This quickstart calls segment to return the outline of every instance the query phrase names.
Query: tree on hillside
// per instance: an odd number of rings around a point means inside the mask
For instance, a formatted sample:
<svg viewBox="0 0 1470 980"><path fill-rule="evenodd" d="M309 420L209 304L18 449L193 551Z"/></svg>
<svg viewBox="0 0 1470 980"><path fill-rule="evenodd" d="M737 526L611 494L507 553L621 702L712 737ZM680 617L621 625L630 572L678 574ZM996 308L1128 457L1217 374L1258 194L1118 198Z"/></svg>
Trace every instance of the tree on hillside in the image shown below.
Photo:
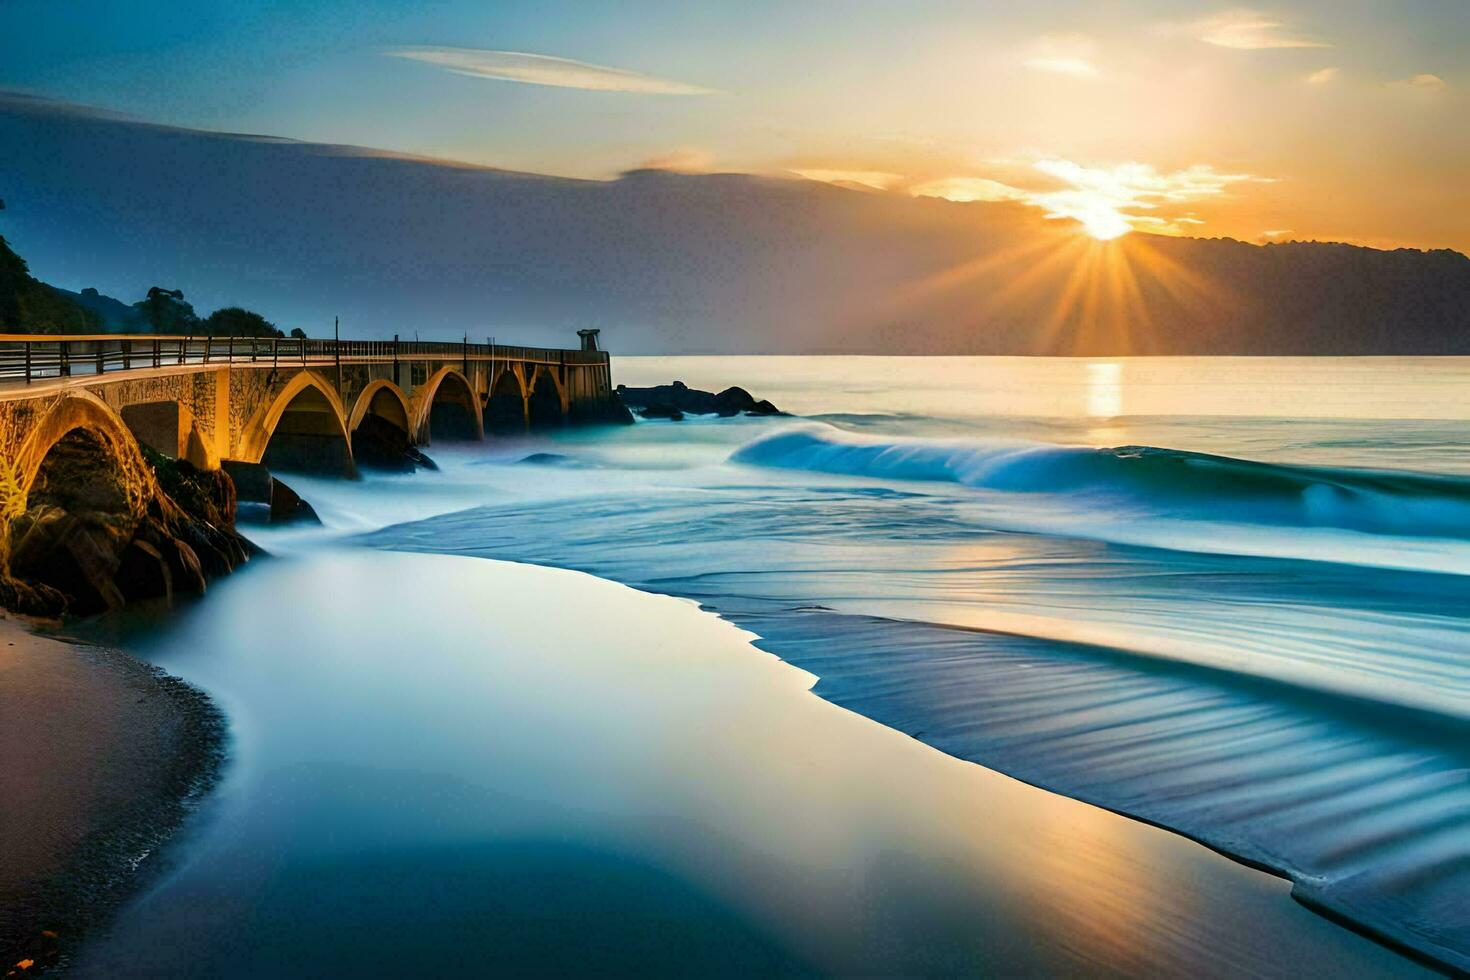
<svg viewBox="0 0 1470 980"><path fill-rule="evenodd" d="M170 290L156 286L150 288L145 299L133 305L141 313L144 323L151 332L162 334L193 334L199 332L200 321L191 304L185 302L183 290Z"/></svg>
<svg viewBox="0 0 1470 980"><path fill-rule="evenodd" d="M307 339L307 335L302 328L298 327L291 329L289 336L293 339Z"/></svg>
<svg viewBox="0 0 1470 980"><path fill-rule="evenodd" d="M239 307L226 307L214 311L202 323L203 332L218 336L261 337L284 337L283 333L272 323L259 314Z"/></svg>
<svg viewBox="0 0 1470 980"><path fill-rule="evenodd" d="M94 333L100 329L100 317L60 295L49 286L31 276L26 261L13 251L0 235L0 331L16 333Z"/></svg>

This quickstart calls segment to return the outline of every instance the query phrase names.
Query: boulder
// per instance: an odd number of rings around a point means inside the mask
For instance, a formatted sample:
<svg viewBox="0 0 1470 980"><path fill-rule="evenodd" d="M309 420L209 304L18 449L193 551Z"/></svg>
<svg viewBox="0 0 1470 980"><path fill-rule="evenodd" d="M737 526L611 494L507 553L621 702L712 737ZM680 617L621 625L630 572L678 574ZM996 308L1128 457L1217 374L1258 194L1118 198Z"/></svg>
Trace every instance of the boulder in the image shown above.
<svg viewBox="0 0 1470 980"><path fill-rule="evenodd" d="M226 459L221 462L222 471L229 476L234 486L237 500L269 504L271 500L273 478L269 469L262 464Z"/></svg>
<svg viewBox="0 0 1470 980"><path fill-rule="evenodd" d="M171 569L159 548L140 537L135 537L125 550L114 578L115 583L126 600L130 602L160 597L171 602L173 591Z"/></svg>
<svg viewBox="0 0 1470 980"><path fill-rule="evenodd" d="M436 465L414 447L407 432L380 416L369 414L364 416L352 436L353 453L359 467L396 472L411 472L417 467L437 469Z"/></svg>
<svg viewBox="0 0 1470 980"><path fill-rule="evenodd" d="M645 406L638 411L638 415L647 419L655 419L662 418L681 422L685 417L685 413L673 405L665 402L660 402Z"/></svg>
<svg viewBox="0 0 1470 980"><path fill-rule="evenodd" d="M320 520L313 508L281 480L275 479L273 483L270 518L273 524L304 522L320 524Z"/></svg>
<svg viewBox="0 0 1470 980"><path fill-rule="evenodd" d="M106 537L101 538L79 518L59 507L41 506L22 515L12 523L11 573L23 579L49 587L67 596L67 610L84 614L118 608L126 601L113 579L120 562Z"/></svg>
<svg viewBox="0 0 1470 980"><path fill-rule="evenodd" d="M168 568L173 591L180 594L204 594L206 590L206 578L202 564L196 552L186 543L175 538L168 538L161 551Z"/></svg>

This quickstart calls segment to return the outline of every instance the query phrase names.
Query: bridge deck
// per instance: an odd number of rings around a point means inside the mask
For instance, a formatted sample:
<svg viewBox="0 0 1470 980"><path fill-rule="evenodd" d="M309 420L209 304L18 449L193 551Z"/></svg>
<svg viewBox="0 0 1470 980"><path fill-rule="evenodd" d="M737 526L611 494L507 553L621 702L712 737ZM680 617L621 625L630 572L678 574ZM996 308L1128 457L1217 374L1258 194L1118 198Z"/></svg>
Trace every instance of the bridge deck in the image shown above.
<svg viewBox="0 0 1470 980"><path fill-rule="evenodd" d="M338 364L458 360L468 363L515 362L526 365L581 366L607 364L606 352L463 342L330 340L290 338L199 337L169 335L62 335L0 335L0 392L26 389L35 382L85 376L94 381L97 375L121 371L135 372L220 365L334 366Z"/></svg>

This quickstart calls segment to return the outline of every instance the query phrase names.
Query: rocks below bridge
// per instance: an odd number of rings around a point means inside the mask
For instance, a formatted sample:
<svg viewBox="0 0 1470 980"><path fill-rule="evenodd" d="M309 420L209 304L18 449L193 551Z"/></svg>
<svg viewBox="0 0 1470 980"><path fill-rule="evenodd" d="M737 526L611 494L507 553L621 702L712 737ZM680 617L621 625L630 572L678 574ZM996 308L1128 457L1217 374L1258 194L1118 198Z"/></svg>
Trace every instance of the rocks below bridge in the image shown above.
<svg viewBox="0 0 1470 980"><path fill-rule="evenodd" d="M403 429L376 415L369 414L364 417L352 434L352 451L357 465L361 468L392 472L412 472L417 469L438 470L437 465L417 448Z"/></svg>
<svg viewBox="0 0 1470 980"><path fill-rule="evenodd" d="M772 416L785 414L769 401L756 399L742 387L731 387L717 393L691 388L681 381L675 381L670 385L636 388L619 385L616 392L625 404L643 418L681 420L687 415L715 415L720 417L749 416Z"/></svg>
<svg viewBox="0 0 1470 980"><path fill-rule="evenodd" d="M235 514L242 523L277 525L299 523L320 524L320 520L314 509L288 485L269 470L264 464L225 459L222 464L223 471L235 486L238 502Z"/></svg>
<svg viewBox="0 0 1470 980"><path fill-rule="evenodd" d="M26 509L9 522L8 574L0 584L0 603L24 613L43 616L98 613L142 600L161 599L169 603L176 595L203 594L209 580L225 575L246 562L256 549L234 529L235 495L233 483L223 472L203 470L143 448L143 470L119 469L99 437L79 428L65 436L48 454L26 501Z"/></svg>

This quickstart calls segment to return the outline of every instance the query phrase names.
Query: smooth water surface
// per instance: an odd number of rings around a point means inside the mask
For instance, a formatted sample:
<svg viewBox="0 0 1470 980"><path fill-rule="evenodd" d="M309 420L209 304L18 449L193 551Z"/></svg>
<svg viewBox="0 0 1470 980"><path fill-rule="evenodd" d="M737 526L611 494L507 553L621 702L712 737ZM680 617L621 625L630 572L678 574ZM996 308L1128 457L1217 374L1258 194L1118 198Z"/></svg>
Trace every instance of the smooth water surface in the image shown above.
<svg viewBox="0 0 1470 980"><path fill-rule="evenodd" d="M167 628L130 639L130 647L220 698L237 737L226 785L176 855L183 865L129 911L84 964L100 973L132 962L202 973L586 968L591 957L611 970L1273 973L1408 970L1411 964L1284 899L1285 886L1175 836L1009 780L959 759L1165 825L1290 876L1298 896L1441 961L1463 964L1470 944L1470 577L1470 366L1458 359L1171 359L1102 361L967 358L617 358L617 381L744 387L806 417L665 422L430 450L444 470L346 485L294 479L329 527L265 535L281 559L255 566ZM486 557L561 566L700 602L723 617L570 573L487 562Z"/></svg>

